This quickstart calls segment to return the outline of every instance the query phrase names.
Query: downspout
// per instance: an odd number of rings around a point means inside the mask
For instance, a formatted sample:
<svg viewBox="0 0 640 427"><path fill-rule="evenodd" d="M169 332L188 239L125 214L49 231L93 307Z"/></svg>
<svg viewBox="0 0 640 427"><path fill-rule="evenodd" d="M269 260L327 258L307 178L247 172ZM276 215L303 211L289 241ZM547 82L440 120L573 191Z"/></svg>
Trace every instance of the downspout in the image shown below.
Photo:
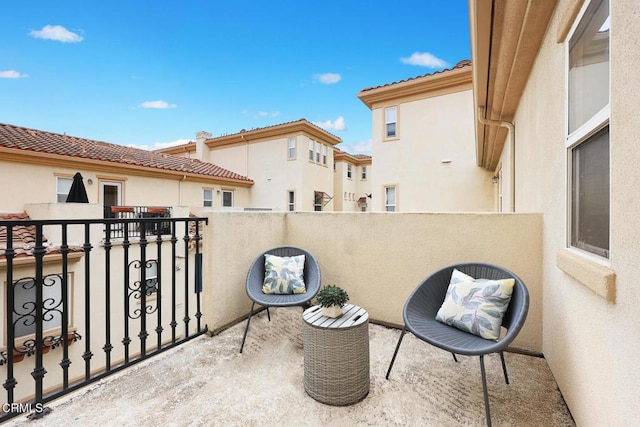
<svg viewBox="0 0 640 427"><path fill-rule="evenodd" d="M182 181L183 183L186 179L186 174L184 174L182 178L179 181L179 206L182 206Z"/></svg>
<svg viewBox="0 0 640 427"><path fill-rule="evenodd" d="M484 118L485 111L484 107L478 107L478 120L481 124L489 126L499 126L507 129L510 142L510 163L511 167L510 200L510 211L515 213L515 127L511 122L499 120L493 120Z"/></svg>

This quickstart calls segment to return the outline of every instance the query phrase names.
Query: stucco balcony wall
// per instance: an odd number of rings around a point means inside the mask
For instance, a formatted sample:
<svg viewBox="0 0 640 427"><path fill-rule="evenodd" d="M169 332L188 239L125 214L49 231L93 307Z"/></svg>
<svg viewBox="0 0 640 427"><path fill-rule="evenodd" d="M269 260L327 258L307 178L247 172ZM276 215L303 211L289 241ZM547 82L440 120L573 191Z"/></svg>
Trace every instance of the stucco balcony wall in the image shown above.
<svg viewBox="0 0 640 427"><path fill-rule="evenodd" d="M216 332L246 317L251 305L244 288L247 270L254 257L263 250L276 246L287 245L304 247L317 257L322 271L322 284L338 284L347 290L352 302L367 309L373 322L402 326L402 308L409 294L428 275L441 267L460 262L486 262L500 265L518 274L528 287L531 299L528 319L513 347L535 352L542 352L542 214L458 213L422 213L274 212L212 212L207 214L210 225L204 229L204 321L212 331Z"/></svg>

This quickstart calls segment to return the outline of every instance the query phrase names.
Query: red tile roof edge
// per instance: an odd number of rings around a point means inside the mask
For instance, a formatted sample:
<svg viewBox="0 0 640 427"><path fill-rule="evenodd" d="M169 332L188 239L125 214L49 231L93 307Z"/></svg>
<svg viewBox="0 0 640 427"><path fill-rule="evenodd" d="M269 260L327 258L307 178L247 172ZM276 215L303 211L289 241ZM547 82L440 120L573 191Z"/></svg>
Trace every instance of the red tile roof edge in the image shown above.
<svg viewBox="0 0 640 427"><path fill-rule="evenodd" d="M450 68L445 69L410 78L382 85L365 88L360 91L360 93L376 89L387 87L394 85L411 81L426 77L433 76L439 74L443 74L454 70L472 66L472 61L467 59L460 61L456 64Z"/></svg>

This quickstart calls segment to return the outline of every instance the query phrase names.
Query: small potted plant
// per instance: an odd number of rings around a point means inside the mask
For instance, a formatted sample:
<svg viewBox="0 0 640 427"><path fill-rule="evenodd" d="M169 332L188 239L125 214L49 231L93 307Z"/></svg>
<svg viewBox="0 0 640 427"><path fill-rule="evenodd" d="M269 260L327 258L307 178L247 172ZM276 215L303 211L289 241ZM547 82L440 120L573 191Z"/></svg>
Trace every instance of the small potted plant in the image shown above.
<svg viewBox="0 0 640 427"><path fill-rule="evenodd" d="M322 307L324 317L325 316L335 318L340 317L343 313L343 307L349 300L349 294L341 288L335 285L327 285L318 292L317 297L318 304Z"/></svg>

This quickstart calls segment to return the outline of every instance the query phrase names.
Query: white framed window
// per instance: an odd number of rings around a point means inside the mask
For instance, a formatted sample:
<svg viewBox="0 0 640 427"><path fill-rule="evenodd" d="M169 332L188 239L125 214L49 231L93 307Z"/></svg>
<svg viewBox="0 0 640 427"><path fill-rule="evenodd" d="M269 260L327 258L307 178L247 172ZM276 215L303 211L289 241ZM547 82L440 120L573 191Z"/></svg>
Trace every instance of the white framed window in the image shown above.
<svg viewBox="0 0 640 427"><path fill-rule="evenodd" d="M567 95L568 99L567 124L567 138L566 142L568 171L568 245L604 258L609 258L610 213L610 158L609 123L610 115L609 76L610 61L609 56L609 33L610 25L609 0L593 0L586 2L570 34L567 45Z"/></svg>
<svg viewBox="0 0 640 427"><path fill-rule="evenodd" d="M321 144L318 142L317 141L315 146L316 152L316 157L315 161L318 163L320 163L321 157Z"/></svg>
<svg viewBox="0 0 640 427"><path fill-rule="evenodd" d="M314 211L321 211L323 210L324 202L323 204L324 198L324 194L323 192L315 191L314 194Z"/></svg>
<svg viewBox="0 0 640 427"><path fill-rule="evenodd" d="M385 202L385 211L390 212L395 212L397 207L397 196L396 192L397 188L396 186L384 186Z"/></svg>
<svg viewBox="0 0 640 427"><path fill-rule="evenodd" d="M287 210L293 212L291 211L295 211L295 191L289 190L287 193Z"/></svg>
<svg viewBox="0 0 640 427"><path fill-rule="evenodd" d="M347 164L347 178L350 179L352 178L352 166L351 164Z"/></svg>
<svg viewBox="0 0 640 427"><path fill-rule="evenodd" d="M393 138L397 137L397 106L386 107L384 111L385 119L385 138Z"/></svg>
<svg viewBox="0 0 640 427"><path fill-rule="evenodd" d="M61 177L56 177L56 191L57 203L65 203L69 192L72 186L73 178Z"/></svg>
<svg viewBox="0 0 640 427"><path fill-rule="evenodd" d="M32 336L36 333L36 283L34 277L24 277L13 282L14 298L13 318L14 332L14 338L19 339ZM62 285L63 287L62 273L58 274L48 274L43 276L42 283L43 301L46 301L42 308L43 318L43 327L44 335L48 335L48 331L56 330L62 327ZM67 275L67 289L68 307L71 308L71 275ZM70 311L69 319L73 318Z"/></svg>
<svg viewBox="0 0 640 427"><path fill-rule="evenodd" d="M296 158L296 137L294 136L288 138L288 160L292 160Z"/></svg>
<svg viewBox="0 0 640 427"><path fill-rule="evenodd" d="M212 207L213 205L213 190L211 189L203 189L203 206L206 207Z"/></svg>
<svg viewBox="0 0 640 427"><path fill-rule="evenodd" d="M323 145L322 148L322 164L326 166L327 165L328 149L326 145Z"/></svg>
<svg viewBox="0 0 640 427"><path fill-rule="evenodd" d="M145 290L146 296L150 296L156 294L158 290L158 265L157 260L147 260L145 268Z"/></svg>
<svg viewBox="0 0 640 427"><path fill-rule="evenodd" d="M222 206L227 207L233 207L234 193L234 191L230 190L223 190L222 193Z"/></svg>
<svg viewBox="0 0 640 427"><path fill-rule="evenodd" d="M309 160L312 161L314 160L314 149L315 143L314 141L310 139L309 142L308 147L309 145Z"/></svg>
<svg viewBox="0 0 640 427"><path fill-rule="evenodd" d="M362 180L366 180L367 178L367 166L361 166L361 178Z"/></svg>

